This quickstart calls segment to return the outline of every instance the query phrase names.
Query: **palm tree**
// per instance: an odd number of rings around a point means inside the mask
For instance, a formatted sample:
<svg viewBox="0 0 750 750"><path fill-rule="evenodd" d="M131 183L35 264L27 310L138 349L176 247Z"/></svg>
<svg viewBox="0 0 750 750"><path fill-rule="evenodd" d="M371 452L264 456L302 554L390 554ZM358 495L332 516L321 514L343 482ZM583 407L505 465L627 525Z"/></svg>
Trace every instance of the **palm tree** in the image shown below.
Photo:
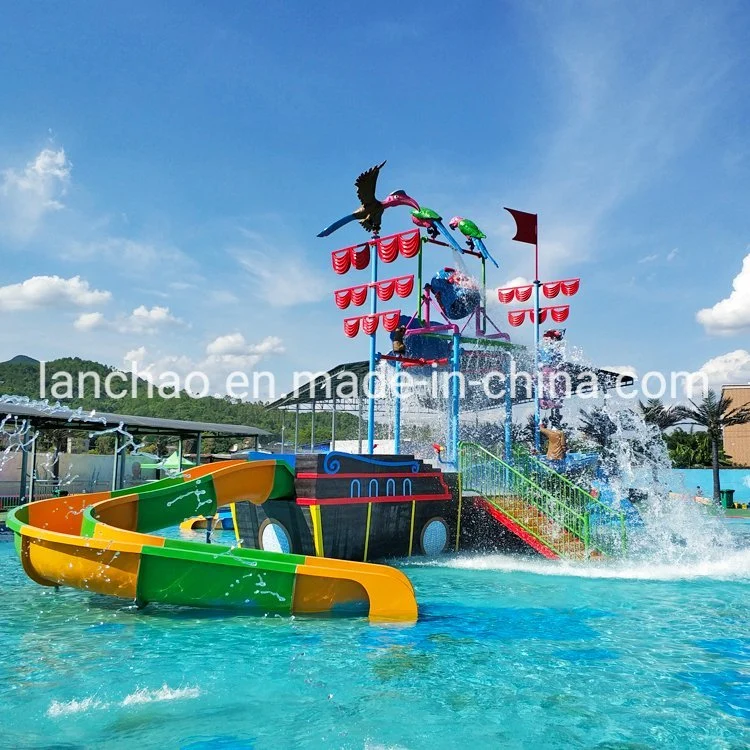
<svg viewBox="0 0 750 750"><path fill-rule="evenodd" d="M606 410L602 406L597 406L588 411L581 409L579 416L580 421L579 430L585 437L599 448L603 450L609 447L612 436L617 432L617 426L615 422Z"/></svg>
<svg viewBox="0 0 750 750"><path fill-rule="evenodd" d="M732 400L724 396L718 397L714 390L709 390L701 403L697 404L691 400L692 407L678 407L680 416L706 428L711 444L711 461L713 473L713 486L714 498L715 502L720 502L720 444L725 427L740 425L750 423L750 406L743 406L732 408Z"/></svg>
<svg viewBox="0 0 750 750"><path fill-rule="evenodd" d="M650 398L645 404L639 400L640 409L642 417L647 424L653 424L662 432L669 428L673 427L686 418L679 407L674 405L666 406L662 403L661 399L655 398Z"/></svg>

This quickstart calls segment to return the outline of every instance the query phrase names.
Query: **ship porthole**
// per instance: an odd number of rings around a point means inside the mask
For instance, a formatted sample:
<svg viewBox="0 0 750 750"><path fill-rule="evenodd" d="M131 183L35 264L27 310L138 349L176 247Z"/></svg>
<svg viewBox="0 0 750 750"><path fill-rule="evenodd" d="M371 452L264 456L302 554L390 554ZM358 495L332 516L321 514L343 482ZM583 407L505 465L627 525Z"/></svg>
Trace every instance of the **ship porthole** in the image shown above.
<svg viewBox="0 0 750 750"><path fill-rule="evenodd" d="M289 534L283 525L278 521L271 519L267 519L263 521L259 530L259 547L263 550L275 552L279 552L287 554L291 552L292 546Z"/></svg>
<svg viewBox="0 0 750 750"><path fill-rule="evenodd" d="M421 535L421 545L423 553L428 556L435 556L441 554L446 550L448 539L448 527L445 521L441 518L432 518L424 525Z"/></svg>

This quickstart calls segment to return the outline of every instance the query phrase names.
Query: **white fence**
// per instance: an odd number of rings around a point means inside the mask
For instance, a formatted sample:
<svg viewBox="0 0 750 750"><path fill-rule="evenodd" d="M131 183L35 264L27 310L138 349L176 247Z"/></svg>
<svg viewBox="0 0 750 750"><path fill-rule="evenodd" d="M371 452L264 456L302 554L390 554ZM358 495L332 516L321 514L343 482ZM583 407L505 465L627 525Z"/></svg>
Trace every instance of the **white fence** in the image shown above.
<svg viewBox="0 0 750 750"><path fill-rule="evenodd" d="M85 492L90 493L111 489L114 457L111 455L58 453L59 470L57 473L60 480L55 480L54 453L38 453L36 459L36 478L34 484L34 497L37 499L50 496L57 486L71 494ZM22 455L19 451L0 457L0 505L11 507L20 503L19 495L21 485ZM119 460L124 461L123 480L123 487L129 487L157 479L157 469L141 469L141 463L154 463L152 456L136 456L124 455ZM28 469L29 475L31 470L31 456L28 455ZM27 475L27 493L30 488L30 481Z"/></svg>

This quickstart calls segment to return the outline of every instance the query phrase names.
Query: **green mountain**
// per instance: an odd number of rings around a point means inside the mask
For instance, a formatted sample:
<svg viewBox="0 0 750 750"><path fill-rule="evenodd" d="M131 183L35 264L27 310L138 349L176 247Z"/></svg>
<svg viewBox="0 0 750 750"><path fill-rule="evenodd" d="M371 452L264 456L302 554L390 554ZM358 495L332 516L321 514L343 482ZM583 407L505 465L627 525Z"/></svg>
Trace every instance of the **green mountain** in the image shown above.
<svg viewBox="0 0 750 750"><path fill-rule="evenodd" d="M38 365L39 361L29 356L20 354L15 356L11 359L6 362L0 364L25 364Z"/></svg>
<svg viewBox="0 0 750 750"><path fill-rule="evenodd" d="M67 357L46 362L46 396L50 402L59 401L67 406L121 414L254 426L269 432L270 436L262 439L261 444L270 445L281 439L282 413L276 410L268 410L265 403L240 401L227 396L222 398L213 397L195 398L182 391L178 397L164 398L154 389L152 398L148 398L148 382L142 378L137 381L135 399L132 394L132 377L127 373L127 385L116 380L116 387L129 391L124 398L116 399L108 398L102 393L98 398L94 392L92 380L88 379L81 399L62 399L52 392L52 374L59 372L70 373L77 392L80 373L96 372L101 380L118 369L97 362L76 357ZM0 394L25 396L31 399L40 399L40 363L30 357L19 355L0 364ZM357 419L352 415L341 413L337 415L337 437L343 439L357 437ZM315 435L316 443L330 439L330 417L317 414ZM300 414L299 440L301 444L309 443L311 430L311 415ZM204 441L207 450L224 450L237 441L235 437ZM293 439L294 414L285 414L285 441L288 446Z"/></svg>

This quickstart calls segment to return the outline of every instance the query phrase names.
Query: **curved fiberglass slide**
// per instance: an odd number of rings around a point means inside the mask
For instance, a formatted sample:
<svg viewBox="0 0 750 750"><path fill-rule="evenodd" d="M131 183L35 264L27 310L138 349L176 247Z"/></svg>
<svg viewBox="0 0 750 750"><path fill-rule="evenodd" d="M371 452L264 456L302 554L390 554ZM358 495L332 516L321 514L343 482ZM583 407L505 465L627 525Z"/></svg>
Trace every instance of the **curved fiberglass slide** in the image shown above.
<svg viewBox="0 0 750 750"><path fill-rule="evenodd" d="M289 615L331 612L369 612L370 620L413 621L417 619L417 607L412 584L402 572L387 566L163 538L150 532L175 525L196 514L213 515L219 506L241 501L259 503L293 494L294 473L286 463L277 459L252 461L227 461L197 466L176 477L120 491L73 495L36 501L10 511L6 523L13 532L18 553L27 576L43 586L65 585L135 601L140 605L155 603L201 607L240 608L261 613Z"/></svg>

